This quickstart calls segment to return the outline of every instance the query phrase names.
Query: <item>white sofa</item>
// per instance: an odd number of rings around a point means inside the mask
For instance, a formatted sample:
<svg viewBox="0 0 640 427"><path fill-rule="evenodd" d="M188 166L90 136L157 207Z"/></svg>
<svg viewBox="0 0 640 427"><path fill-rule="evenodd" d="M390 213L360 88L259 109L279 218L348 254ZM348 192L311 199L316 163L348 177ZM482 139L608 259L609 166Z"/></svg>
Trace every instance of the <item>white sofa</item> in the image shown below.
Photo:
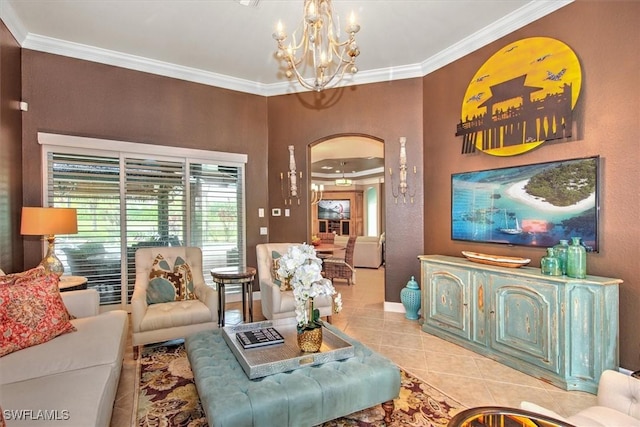
<svg viewBox="0 0 640 427"><path fill-rule="evenodd" d="M294 243L269 243L265 244L257 244L256 250L258 269L258 275L262 312L265 318L271 320L292 318L295 323L295 303L292 291L281 291L279 286L274 283L271 272L273 261L272 256L273 250L282 255L285 254L290 246L295 245ZM333 302L330 296L321 296L314 299L314 307L319 309L321 317L331 316L333 309Z"/></svg>
<svg viewBox="0 0 640 427"><path fill-rule="evenodd" d="M95 289L63 292L62 298L67 309L76 319L71 320L77 331L61 335L45 343L22 349L4 356L0 360L0 403L5 414L9 411L33 411L21 421L6 419L7 426L90 426L109 427L120 376L128 328L128 317L126 311L118 310L99 314L99 294ZM35 418L38 414L45 416L43 411L48 411L49 417L58 419L47 421Z"/></svg>
<svg viewBox="0 0 640 427"><path fill-rule="evenodd" d="M640 427L640 380L613 370L605 370L600 377L597 395L597 405L587 408L572 416L565 418L550 410L527 401L521 403L521 408L528 411L545 415L582 427L601 427L605 426L618 427Z"/></svg>
<svg viewBox="0 0 640 427"><path fill-rule="evenodd" d="M354 267L375 268L379 268L382 263L382 243L380 237L372 236L357 236L354 252ZM349 236L336 236L334 242L337 245L346 246Z"/></svg>

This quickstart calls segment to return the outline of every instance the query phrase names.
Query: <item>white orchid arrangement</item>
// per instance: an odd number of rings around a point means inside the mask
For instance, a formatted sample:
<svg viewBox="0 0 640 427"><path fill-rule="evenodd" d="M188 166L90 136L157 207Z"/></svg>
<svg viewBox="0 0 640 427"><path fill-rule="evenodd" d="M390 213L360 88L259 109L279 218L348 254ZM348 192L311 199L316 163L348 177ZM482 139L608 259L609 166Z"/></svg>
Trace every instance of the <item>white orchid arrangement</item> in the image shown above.
<svg viewBox="0 0 640 427"><path fill-rule="evenodd" d="M319 310L313 308L313 298L324 295L333 297L334 302L333 307L335 313L339 313L342 308L341 294L336 292L331 281L322 277L322 260L317 257L315 250L311 245L303 244L292 246L279 260L279 266L277 273L280 277L288 278L293 290L296 308L295 312L299 331L319 327Z"/></svg>

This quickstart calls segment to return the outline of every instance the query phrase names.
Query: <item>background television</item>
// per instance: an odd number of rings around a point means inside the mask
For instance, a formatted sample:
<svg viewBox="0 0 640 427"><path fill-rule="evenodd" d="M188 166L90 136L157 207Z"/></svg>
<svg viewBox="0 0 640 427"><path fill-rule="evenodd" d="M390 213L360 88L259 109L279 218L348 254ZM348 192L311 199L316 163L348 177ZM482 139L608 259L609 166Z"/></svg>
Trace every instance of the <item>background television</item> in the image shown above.
<svg viewBox="0 0 640 427"><path fill-rule="evenodd" d="M346 199L347 200L321 200L318 204L318 219L335 220L350 220L350 200Z"/></svg>
<svg viewBox="0 0 640 427"><path fill-rule="evenodd" d="M541 247L552 247L561 239L571 240L573 236L581 237L588 251L598 251L598 220L599 156L541 163L529 165L451 174L451 238L455 240Z"/></svg>

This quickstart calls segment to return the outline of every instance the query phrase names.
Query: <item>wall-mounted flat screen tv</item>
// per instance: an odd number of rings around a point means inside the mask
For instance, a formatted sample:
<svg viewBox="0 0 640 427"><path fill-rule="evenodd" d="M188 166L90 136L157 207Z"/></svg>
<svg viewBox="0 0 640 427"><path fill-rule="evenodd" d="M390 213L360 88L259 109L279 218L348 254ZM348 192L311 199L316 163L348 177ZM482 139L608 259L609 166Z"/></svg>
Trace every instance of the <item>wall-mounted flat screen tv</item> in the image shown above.
<svg viewBox="0 0 640 427"><path fill-rule="evenodd" d="M452 203L451 216L451 234L453 240L457 240L527 246L552 247L561 239L571 240L574 236L580 237L588 251L598 251L598 220L599 156L479 171L451 174Z"/></svg>
<svg viewBox="0 0 640 427"><path fill-rule="evenodd" d="M347 200L321 200L318 204L318 219L337 220L350 220L350 200L346 199Z"/></svg>

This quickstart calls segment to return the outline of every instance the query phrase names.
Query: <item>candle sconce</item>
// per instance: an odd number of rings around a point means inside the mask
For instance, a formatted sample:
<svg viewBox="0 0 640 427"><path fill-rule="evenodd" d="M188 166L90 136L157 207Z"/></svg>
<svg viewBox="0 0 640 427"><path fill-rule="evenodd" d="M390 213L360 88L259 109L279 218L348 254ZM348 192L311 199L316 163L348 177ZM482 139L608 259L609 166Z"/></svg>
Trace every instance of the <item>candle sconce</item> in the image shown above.
<svg viewBox="0 0 640 427"><path fill-rule="evenodd" d="M412 169L413 173L409 174L407 169L406 142L406 137L399 137L400 149L399 179L394 177L392 168L389 168L389 175L391 183L392 193L395 203L397 204L400 197L405 205L408 199L413 205L416 192L415 177L417 173L417 169L414 165ZM408 182L408 176L411 176L411 183Z"/></svg>
<svg viewBox="0 0 640 427"><path fill-rule="evenodd" d="M322 200L324 189L324 185L320 184L321 185L312 184L311 187L311 204L313 205L317 204Z"/></svg>
<svg viewBox="0 0 640 427"><path fill-rule="evenodd" d="M294 200L297 201L297 205L300 205L300 200L298 192L298 180L302 182L302 172L297 173L294 152L294 145L288 145L289 155L289 170L286 174L281 172L280 175L281 192L285 206L293 206Z"/></svg>

